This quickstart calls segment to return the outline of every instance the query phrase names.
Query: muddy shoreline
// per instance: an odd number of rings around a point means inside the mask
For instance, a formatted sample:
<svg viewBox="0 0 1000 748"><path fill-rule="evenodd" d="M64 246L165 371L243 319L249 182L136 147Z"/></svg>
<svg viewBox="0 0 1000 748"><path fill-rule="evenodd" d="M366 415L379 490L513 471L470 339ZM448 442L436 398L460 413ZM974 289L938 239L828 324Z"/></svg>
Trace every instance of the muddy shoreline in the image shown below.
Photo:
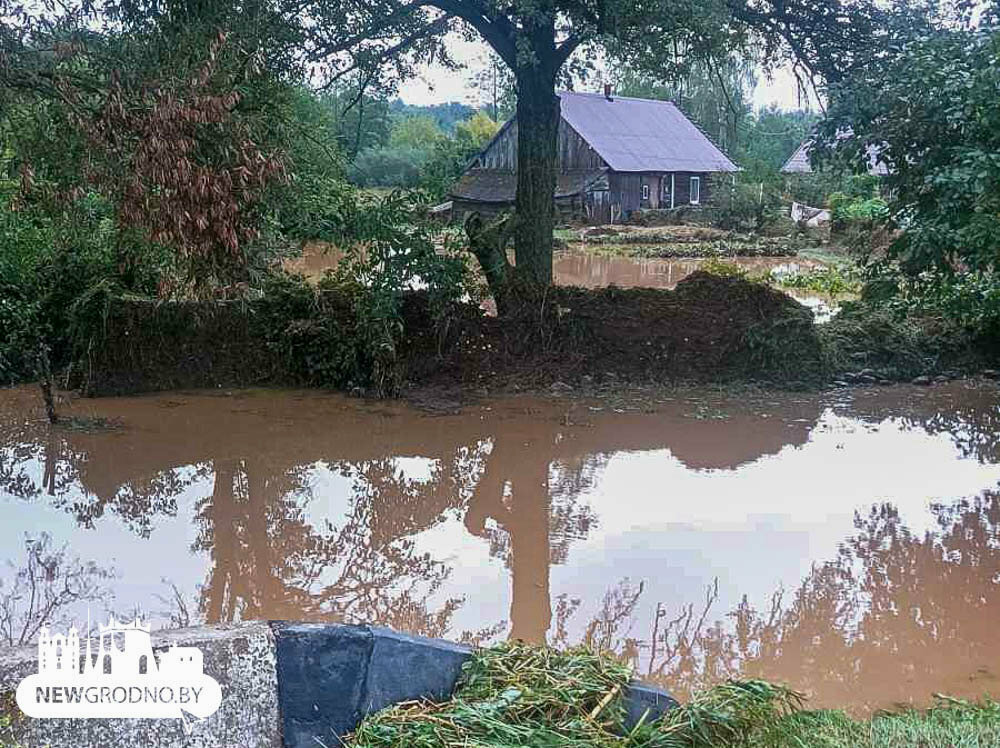
<svg viewBox="0 0 1000 748"><path fill-rule="evenodd" d="M720 276L697 271L680 280L675 289L556 287L542 308L499 320L471 304L453 306L437 317L426 294L414 292L403 297L401 334L386 357L371 358L349 300L298 281L295 304L266 296L256 301L180 303L115 299L99 329L81 349L64 380L87 395L119 395L168 390L270 386L311 387L382 396L425 391L513 392L604 388L613 390L623 385L755 384L797 390L815 390L834 385L945 381L999 368L989 350L964 333L932 325L926 334L917 322L897 322L883 315L844 313L819 326L808 309L781 291L734 276Z"/></svg>

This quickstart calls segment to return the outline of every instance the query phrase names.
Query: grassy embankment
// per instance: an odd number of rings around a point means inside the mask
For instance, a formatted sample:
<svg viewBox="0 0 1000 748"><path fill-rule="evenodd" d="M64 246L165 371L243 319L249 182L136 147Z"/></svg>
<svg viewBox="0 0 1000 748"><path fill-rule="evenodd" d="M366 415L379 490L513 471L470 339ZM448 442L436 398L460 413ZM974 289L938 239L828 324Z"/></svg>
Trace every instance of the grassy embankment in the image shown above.
<svg viewBox="0 0 1000 748"><path fill-rule="evenodd" d="M455 748L459 746L557 748L732 748L747 746L766 748L886 748L956 746L975 748L1000 745L1000 704L989 702L976 704L944 699L934 709L880 713L867 720L853 720L842 711L806 711L802 696L787 688L759 681L734 681L706 690L657 721L643 721L626 731L620 696L630 677L627 666L580 649L562 652L510 643L482 651L467 665L454 699L442 704L408 703L369 717L346 743L354 748L386 748L404 746Z"/></svg>

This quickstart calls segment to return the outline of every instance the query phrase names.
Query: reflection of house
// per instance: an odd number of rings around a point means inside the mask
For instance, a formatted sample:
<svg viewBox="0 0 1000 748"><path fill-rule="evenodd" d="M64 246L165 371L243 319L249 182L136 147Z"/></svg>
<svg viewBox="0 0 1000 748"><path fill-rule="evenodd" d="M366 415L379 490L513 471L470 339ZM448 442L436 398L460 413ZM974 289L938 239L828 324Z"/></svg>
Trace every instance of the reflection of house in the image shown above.
<svg viewBox="0 0 1000 748"><path fill-rule="evenodd" d="M710 174L736 172L739 168L671 102L612 96L607 87L604 95L572 92L559 92L561 116L558 135L558 173L555 203L562 213L587 218L596 223L610 222L640 208L669 208L706 202ZM509 120L472 163L450 191L456 216L471 212L495 213L513 205L517 178L517 120Z"/></svg>

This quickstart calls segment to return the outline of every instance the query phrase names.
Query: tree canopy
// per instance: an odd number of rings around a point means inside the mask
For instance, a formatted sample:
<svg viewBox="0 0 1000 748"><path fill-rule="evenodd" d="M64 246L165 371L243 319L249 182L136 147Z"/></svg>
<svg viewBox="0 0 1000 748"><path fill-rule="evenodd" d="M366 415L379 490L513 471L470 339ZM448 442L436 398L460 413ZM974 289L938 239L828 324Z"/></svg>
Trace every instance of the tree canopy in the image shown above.
<svg viewBox="0 0 1000 748"><path fill-rule="evenodd" d="M933 269L948 274L961 270L995 271L1000 253L1000 104L997 75L1000 66L1000 28L986 24L974 29L948 28L921 35L899 46L883 64L859 71L832 89L831 106L823 125L818 156L860 171L873 157L885 164L889 172L883 179L883 192L891 197L890 207L895 224L904 229L891 245L889 257L909 276Z"/></svg>

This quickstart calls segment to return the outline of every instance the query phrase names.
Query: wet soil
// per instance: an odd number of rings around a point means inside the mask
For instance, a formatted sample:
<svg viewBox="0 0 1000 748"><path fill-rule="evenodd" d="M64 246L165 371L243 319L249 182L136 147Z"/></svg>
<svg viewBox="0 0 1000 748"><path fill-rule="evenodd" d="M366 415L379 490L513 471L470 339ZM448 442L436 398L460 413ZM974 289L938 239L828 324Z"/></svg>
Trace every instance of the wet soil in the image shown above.
<svg viewBox="0 0 1000 748"><path fill-rule="evenodd" d="M404 337L397 345L394 366L405 389L428 387L527 388L582 382L585 378L635 382L726 382L743 380L800 381L821 377L820 345L811 313L790 297L765 285L699 272L688 275L674 289L554 287L549 295L500 319L487 315L474 304L456 304L441 318L435 316L425 292L407 293L402 308ZM98 338L76 370L85 392L104 395L204 386L292 385L362 387L366 384L328 377L341 360L357 360L351 298L330 291L312 303L282 305L280 297L247 302L158 304L120 299L111 308Z"/></svg>
<svg viewBox="0 0 1000 748"><path fill-rule="evenodd" d="M421 634L482 642L514 637L564 646L584 642L614 651L643 675L681 694L737 674L783 681L810 694L813 706L846 706L859 714L900 703L928 704L936 691L967 699L997 693L1000 676L1000 549L1000 388L993 382L969 381L929 387L901 386L809 395L748 390L658 389L618 400L508 397L420 410L399 402L366 401L312 391L242 390L59 401L66 418L115 426L98 430L50 428L35 390L0 390L0 558L4 583L23 562L23 538L45 532L70 556L116 570L100 603L119 613L143 612L159 625L259 618L370 621Z"/></svg>
<svg viewBox="0 0 1000 748"><path fill-rule="evenodd" d="M416 385L460 384L506 388L515 383L522 387L548 386L556 382L579 382L588 377L636 382L765 380L816 379L821 375L820 351L812 314L805 307L779 291L735 277L720 277L696 270L678 283L675 290L609 287L600 289L556 288L541 314L534 308L500 319L475 313L448 320L447 341L443 346L440 330L420 321L425 313L417 297L408 311L409 348L406 369L407 378Z"/></svg>

